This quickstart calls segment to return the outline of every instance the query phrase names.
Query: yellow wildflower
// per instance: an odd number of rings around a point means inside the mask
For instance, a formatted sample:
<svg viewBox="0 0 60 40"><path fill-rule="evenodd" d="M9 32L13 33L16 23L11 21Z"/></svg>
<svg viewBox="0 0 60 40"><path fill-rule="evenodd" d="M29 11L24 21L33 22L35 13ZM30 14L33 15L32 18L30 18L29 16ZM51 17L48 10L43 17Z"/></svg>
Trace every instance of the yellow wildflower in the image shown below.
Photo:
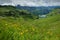
<svg viewBox="0 0 60 40"><path fill-rule="evenodd" d="M11 24L16 27L19 25L15 24Z"/></svg>
<svg viewBox="0 0 60 40"><path fill-rule="evenodd" d="M20 32L20 35L23 35L24 33L25 32Z"/></svg>
<svg viewBox="0 0 60 40"><path fill-rule="evenodd" d="M32 27L32 30L35 31L35 29L36 28Z"/></svg>
<svg viewBox="0 0 60 40"><path fill-rule="evenodd" d="M48 31L47 34L52 35L52 32L50 31Z"/></svg>
<svg viewBox="0 0 60 40"><path fill-rule="evenodd" d="M34 27L33 30L34 31L35 31Z"/></svg>
<svg viewBox="0 0 60 40"><path fill-rule="evenodd" d="M28 30L25 30L25 32L28 32Z"/></svg>
<svg viewBox="0 0 60 40"><path fill-rule="evenodd" d="M9 24L4 24L7 25Z"/></svg>

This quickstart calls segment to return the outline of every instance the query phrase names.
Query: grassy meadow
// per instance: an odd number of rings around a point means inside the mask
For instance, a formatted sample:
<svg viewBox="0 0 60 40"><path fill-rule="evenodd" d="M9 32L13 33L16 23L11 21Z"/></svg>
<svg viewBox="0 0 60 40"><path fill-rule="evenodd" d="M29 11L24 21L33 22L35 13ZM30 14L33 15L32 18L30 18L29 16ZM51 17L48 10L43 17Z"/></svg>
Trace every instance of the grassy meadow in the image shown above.
<svg viewBox="0 0 60 40"><path fill-rule="evenodd" d="M20 17L4 16L6 17L2 16L4 17L0 16L0 40L60 40L60 14L58 14L53 16L49 16L46 18L35 19L31 19L25 20L24 18ZM2 12L2 11L1 10L1 12ZM53 12L52 11L52 13L53 13Z"/></svg>

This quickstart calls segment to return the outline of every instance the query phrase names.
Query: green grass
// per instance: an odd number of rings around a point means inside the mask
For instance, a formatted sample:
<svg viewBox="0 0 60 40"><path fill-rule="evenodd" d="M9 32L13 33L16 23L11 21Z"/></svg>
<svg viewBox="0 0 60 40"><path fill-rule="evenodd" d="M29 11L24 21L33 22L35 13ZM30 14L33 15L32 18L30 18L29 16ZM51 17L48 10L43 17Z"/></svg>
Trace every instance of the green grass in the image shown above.
<svg viewBox="0 0 60 40"><path fill-rule="evenodd" d="M19 18L9 17L0 17L0 40L60 40L60 15L57 15L53 16L45 18L33 20L32 19L28 20L24 20L23 18Z"/></svg>

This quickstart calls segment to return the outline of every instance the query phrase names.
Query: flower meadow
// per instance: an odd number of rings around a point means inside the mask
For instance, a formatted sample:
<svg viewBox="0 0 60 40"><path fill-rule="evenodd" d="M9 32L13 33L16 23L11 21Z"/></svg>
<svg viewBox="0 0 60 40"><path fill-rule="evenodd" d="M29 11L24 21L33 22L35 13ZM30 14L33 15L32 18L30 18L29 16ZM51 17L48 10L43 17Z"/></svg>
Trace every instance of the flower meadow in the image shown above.
<svg viewBox="0 0 60 40"><path fill-rule="evenodd" d="M0 40L60 40L60 15L55 15L57 16L51 16L53 17L39 19L33 20L25 20L22 18L21 20L21 18L7 17L0 17Z"/></svg>

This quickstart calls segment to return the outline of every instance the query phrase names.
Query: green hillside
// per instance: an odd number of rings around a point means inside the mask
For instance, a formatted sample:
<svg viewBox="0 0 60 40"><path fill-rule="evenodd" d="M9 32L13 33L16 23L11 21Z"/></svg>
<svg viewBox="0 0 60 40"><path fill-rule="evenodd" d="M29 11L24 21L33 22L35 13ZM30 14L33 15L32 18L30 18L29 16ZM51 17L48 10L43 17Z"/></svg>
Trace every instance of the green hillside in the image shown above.
<svg viewBox="0 0 60 40"><path fill-rule="evenodd" d="M49 14L46 15L48 16L52 16L59 15L60 13L60 8L55 8L57 9L53 9Z"/></svg>
<svg viewBox="0 0 60 40"><path fill-rule="evenodd" d="M0 16L0 40L60 40L60 14L58 14L54 16L48 15L48 17L47 18L35 19L35 20L31 20L30 18L29 20L24 20L24 18L22 18L23 15L19 17L16 17L14 16L14 17L10 16L7 17L6 15L5 16ZM6 9L3 11L4 13L6 12ZM24 17L26 18L24 14ZM0 11L1 13L2 11ZM0 8L1 9L1 8ZM3 9L2 10L3 10ZM57 11L57 10L56 10ZM4 11L5 11L5 12ZM54 12L54 11L53 11ZM26 12L25 12L26 13ZM57 12L58 13L58 12Z"/></svg>
<svg viewBox="0 0 60 40"><path fill-rule="evenodd" d="M0 6L0 16L7 17L21 17L26 18L24 17L32 19L32 18L36 16L34 15L28 11L26 10L20 10L13 6Z"/></svg>

